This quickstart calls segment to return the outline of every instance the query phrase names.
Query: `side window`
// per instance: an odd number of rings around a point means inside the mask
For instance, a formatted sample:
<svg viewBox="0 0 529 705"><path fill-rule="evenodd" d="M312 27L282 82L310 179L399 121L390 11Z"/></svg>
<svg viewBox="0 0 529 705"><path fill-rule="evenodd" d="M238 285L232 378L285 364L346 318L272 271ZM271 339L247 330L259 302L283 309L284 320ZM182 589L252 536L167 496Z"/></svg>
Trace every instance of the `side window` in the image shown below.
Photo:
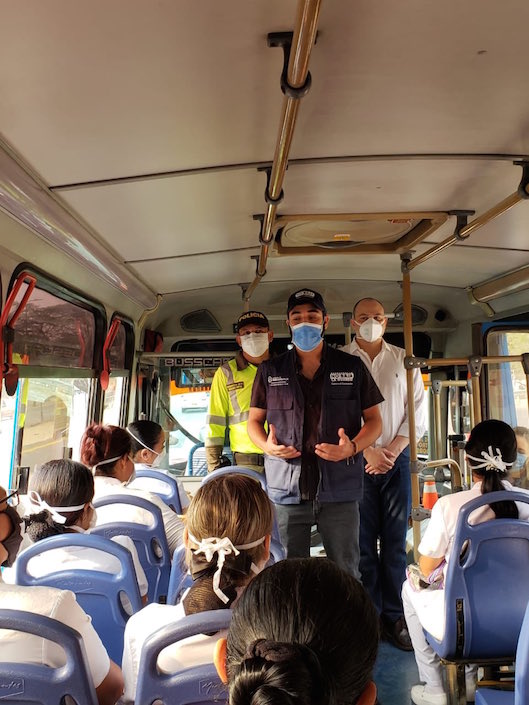
<svg viewBox="0 0 529 705"><path fill-rule="evenodd" d="M17 465L31 469L36 465L51 459L66 457L79 458L80 439L86 427L96 388L95 370L98 353L97 345L104 330L104 313L98 305L73 292L69 292L38 274L37 284L14 326L13 356L12 361L19 369L19 380L13 395L9 396L4 387L2 391L0 412L0 485L14 486ZM16 297L15 308L25 294L25 283Z"/></svg>
<svg viewBox="0 0 529 705"><path fill-rule="evenodd" d="M117 330L116 336L109 352L110 367L111 371L109 385L104 394L103 411L103 424L121 425L125 422L127 413L127 403L131 370L134 350L134 339L132 325L119 316L121 323Z"/></svg>
<svg viewBox="0 0 529 705"><path fill-rule="evenodd" d="M529 417L526 378L520 361L509 363L491 364L487 365L488 381L487 389L489 417L501 419L513 426L529 426ZM486 356L520 355L529 351L529 330L509 328L511 329L491 329L486 336Z"/></svg>

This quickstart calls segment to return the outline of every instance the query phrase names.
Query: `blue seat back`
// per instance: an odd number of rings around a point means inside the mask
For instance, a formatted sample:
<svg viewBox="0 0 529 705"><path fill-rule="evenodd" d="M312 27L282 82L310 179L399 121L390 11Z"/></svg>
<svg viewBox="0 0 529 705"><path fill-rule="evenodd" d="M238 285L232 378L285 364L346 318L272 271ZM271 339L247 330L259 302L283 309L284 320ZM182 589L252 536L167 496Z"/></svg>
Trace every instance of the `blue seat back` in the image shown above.
<svg viewBox="0 0 529 705"><path fill-rule="evenodd" d="M192 579L187 567L186 560L186 550L183 545L174 552L172 560L167 599L167 603L173 605L180 601L183 591L192 585Z"/></svg>
<svg viewBox="0 0 529 705"><path fill-rule="evenodd" d="M190 450L185 475L188 476L206 476L208 472L207 467L207 461L205 448L203 441L194 445ZM229 461L231 464L233 461L233 454L229 446L224 446L222 453Z"/></svg>
<svg viewBox="0 0 529 705"><path fill-rule="evenodd" d="M516 654L515 691L515 705L527 705L529 702L529 601L528 603L519 637Z"/></svg>
<svg viewBox="0 0 529 705"><path fill-rule="evenodd" d="M135 478L143 478L152 479L165 484L164 491L153 489L146 485L144 488L156 494L174 511L178 514L182 514L182 509L180 496L178 486L176 479L158 470L145 468L135 471ZM139 488L144 489L139 484Z"/></svg>
<svg viewBox="0 0 529 705"><path fill-rule="evenodd" d="M188 637L199 634L214 633L228 628L231 620L231 609L222 609L188 616L177 622L162 628L148 638L143 646L140 659L139 674L135 702L146 705L159 700L161 705L200 705L215 702L225 703L227 699L227 688L220 680L213 663L185 668L173 674L158 673L157 659L160 652L168 646Z"/></svg>
<svg viewBox="0 0 529 705"><path fill-rule="evenodd" d="M241 474L252 478L260 483L264 491L267 492L266 478L264 472L260 473L249 468L235 465L236 466L231 466L220 468L206 475L202 481L203 484L218 476L228 474ZM274 518L272 532L272 538L275 543L275 549L276 553L282 545L276 516L274 510ZM283 558L287 557L283 547Z"/></svg>
<svg viewBox="0 0 529 705"><path fill-rule="evenodd" d="M141 496L130 493L113 495L108 495L99 498L93 502L95 508L116 504L122 504L143 509L151 515L151 524L147 525L139 523L122 521L106 523L97 526L90 532L109 538L116 536L129 536L133 541L148 582L148 602L165 602L168 588L171 563L171 558L164 527L161 511L159 507Z"/></svg>
<svg viewBox="0 0 529 705"><path fill-rule="evenodd" d="M19 554L15 563L15 579L17 584L29 586L42 585L71 590L76 594L77 601L83 609L92 619L93 626L100 637L111 659L120 664L122 658L124 630L129 615L124 611L121 598L124 594L128 599L133 613L141 609L141 599L132 557L128 550L113 541L89 534L68 533L48 538L37 542ZM70 567L63 569L59 566L51 573L38 578L28 573L28 562L34 557L49 551L68 547L94 549L113 556L119 561L120 568L118 573L108 573L101 571Z"/></svg>
<svg viewBox="0 0 529 705"><path fill-rule="evenodd" d="M451 555L447 570L445 590L445 636L440 642L427 633L427 639L438 655L448 660L514 657L519 633L529 596L529 522L518 519L496 519L472 525L468 523L469 516L478 508L499 501L510 500L529 504L529 495L512 491L502 491L483 495L465 504L459 512Z"/></svg>
<svg viewBox="0 0 529 705"><path fill-rule="evenodd" d="M0 609L0 628L14 630L35 635L59 644L66 654L66 662L64 666L56 668L42 665L6 662L0 662L0 690L2 703L27 703L47 705L54 703L62 703L65 696L70 696L77 705L98 705L94 686L89 671L84 645L80 634L69 626L48 617L17 610Z"/></svg>

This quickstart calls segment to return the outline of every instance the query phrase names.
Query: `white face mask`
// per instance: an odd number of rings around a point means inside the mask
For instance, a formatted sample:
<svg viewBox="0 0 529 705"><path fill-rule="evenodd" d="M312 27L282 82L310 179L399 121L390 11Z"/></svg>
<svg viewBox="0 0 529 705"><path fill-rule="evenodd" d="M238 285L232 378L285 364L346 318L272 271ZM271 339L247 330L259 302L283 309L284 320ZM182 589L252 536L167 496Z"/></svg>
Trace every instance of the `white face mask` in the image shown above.
<svg viewBox="0 0 529 705"><path fill-rule="evenodd" d="M156 468L165 466L164 465L167 457L167 453L165 451L161 453L156 453L156 451L152 451L157 454L156 455L156 457L152 463L151 462L151 467Z"/></svg>
<svg viewBox="0 0 529 705"><path fill-rule="evenodd" d="M244 352L248 354L250 357L257 358L261 357L267 351L269 346L268 333L250 333L240 337L241 342L241 346Z"/></svg>
<svg viewBox="0 0 529 705"><path fill-rule="evenodd" d="M358 334L361 339L367 342L371 343L376 341L382 337L384 330L384 326L373 318L369 318L369 319L360 325L359 324L359 329Z"/></svg>

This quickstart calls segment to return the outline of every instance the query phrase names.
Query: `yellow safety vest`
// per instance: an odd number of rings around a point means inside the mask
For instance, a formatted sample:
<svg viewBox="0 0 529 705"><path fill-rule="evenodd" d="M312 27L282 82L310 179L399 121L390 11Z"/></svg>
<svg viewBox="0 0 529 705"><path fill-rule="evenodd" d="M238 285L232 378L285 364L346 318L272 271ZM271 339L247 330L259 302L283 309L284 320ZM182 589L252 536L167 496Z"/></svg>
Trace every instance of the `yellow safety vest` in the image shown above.
<svg viewBox="0 0 529 705"><path fill-rule="evenodd" d="M208 416L206 420L207 426L207 434L204 447L219 446L224 446L226 428L229 427L230 446L233 452L246 453L262 453L261 449L254 445L247 434L247 427L253 382L257 371L257 366L247 362L240 352L236 358L228 361L218 368L214 376L211 387Z"/></svg>

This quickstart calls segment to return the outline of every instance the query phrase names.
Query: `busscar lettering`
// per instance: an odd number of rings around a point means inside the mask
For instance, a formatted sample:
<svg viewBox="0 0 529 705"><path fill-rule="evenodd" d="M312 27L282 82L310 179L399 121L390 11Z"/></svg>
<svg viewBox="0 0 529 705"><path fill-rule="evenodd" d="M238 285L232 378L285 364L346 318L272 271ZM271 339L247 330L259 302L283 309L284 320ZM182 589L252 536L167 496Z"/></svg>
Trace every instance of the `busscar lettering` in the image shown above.
<svg viewBox="0 0 529 705"><path fill-rule="evenodd" d="M167 367L183 367L216 368L232 358L233 356L196 357L191 356L187 357L181 356L171 357L164 358L164 365Z"/></svg>

